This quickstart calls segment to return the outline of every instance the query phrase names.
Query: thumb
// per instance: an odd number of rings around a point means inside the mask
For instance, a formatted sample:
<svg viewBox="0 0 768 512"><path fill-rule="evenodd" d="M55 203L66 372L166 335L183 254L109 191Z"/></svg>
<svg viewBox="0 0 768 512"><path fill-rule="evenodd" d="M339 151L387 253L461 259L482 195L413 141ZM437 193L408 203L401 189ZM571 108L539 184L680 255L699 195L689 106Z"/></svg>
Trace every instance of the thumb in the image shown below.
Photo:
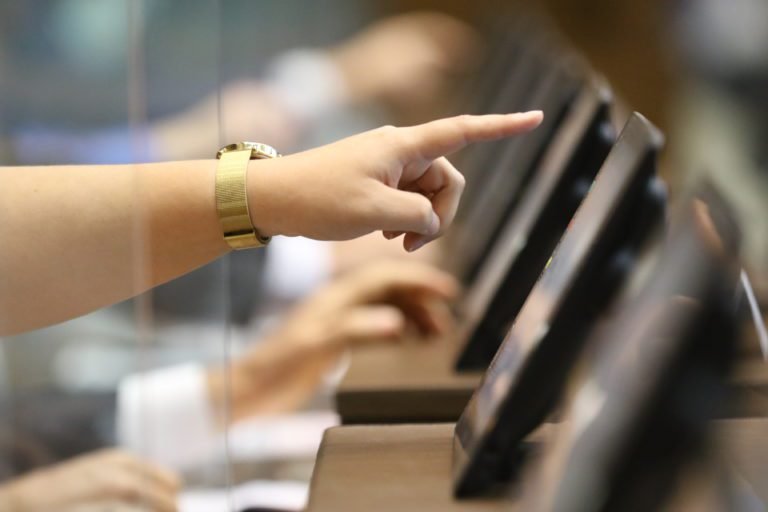
<svg viewBox="0 0 768 512"><path fill-rule="evenodd" d="M399 336L405 328L406 321L404 315L399 309L392 306L365 306L352 309L340 317L337 324L336 342L344 346L385 341Z"/></svg>
<svg viewBox="0 0 768 512"><path fill-rule="evenodd" d="M432 204L428 198L421 194L414 192L400 190L383 185L377 192L377 223L376 230L395 232L408 232L422 235L433 236L440 231L440 219L434 210Z"/></svg>

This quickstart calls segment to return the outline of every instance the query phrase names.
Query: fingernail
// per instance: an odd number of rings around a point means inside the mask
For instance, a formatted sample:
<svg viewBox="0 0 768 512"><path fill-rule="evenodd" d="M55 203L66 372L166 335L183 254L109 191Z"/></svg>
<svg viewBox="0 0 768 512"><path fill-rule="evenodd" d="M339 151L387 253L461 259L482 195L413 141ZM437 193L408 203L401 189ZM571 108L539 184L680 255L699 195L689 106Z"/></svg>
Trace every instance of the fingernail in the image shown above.
<svg viewBox="0 0 768 512"><path fill-rule="evenodd" d="M435 235L439 232L440 228L440 218L433 210L430 225L428 229L428 233L427 234L431 236Z"/></svg>
<svg viewBox="0 0 768 512"><path fill-rule="evenodd" d="M539 122L543 121L544 115L544 114L542 110L534 110L526 113L526 115L533 117L539 117Z"/></svg>
<svg viewBox="0 0 768 512"><path fill-rule="evenodd" d="M413 252L419 249L425 245L427 241L427 239L423 238L421 238L416 241L412 243L410 247L406 249L409 252Z"/></svg>
<svg viewBox="0 0 768 512"><path fill-rule="evenodd" d="M378 311L372 314L369 320L378 330L385 331L394 331L399 330L403 322L402 315L396 312L386 311Z"/></svg>

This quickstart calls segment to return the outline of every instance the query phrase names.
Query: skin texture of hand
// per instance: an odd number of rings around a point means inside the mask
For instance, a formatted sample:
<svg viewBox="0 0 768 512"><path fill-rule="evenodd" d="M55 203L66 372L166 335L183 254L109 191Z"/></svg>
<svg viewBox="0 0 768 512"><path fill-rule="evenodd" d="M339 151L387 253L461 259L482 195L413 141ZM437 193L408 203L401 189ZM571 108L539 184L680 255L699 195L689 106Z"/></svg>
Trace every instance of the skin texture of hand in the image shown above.
<svg viewBox="0 0 768 512"><path fill-rule="evenodd" d="M271 336L231 365L231 420L236 421L252 415L285 412L299 406L313 394L325 375L347 348L369 344L393 342L401 339L409 332L416 330L425 337L448 332L454 324L447 304L458 294L458 285L452 277L434 268L421 263L400 261L382 261L351 271L319 291L297 307ZM220 406L228 376L220 369L211 369L209 373L209 391L214 407Z"/></svg>
<svg viewBox="0 0 768 512"><path fill-rule="evenodd" d="M82 456L60 464L36 471L4 483L0 488L0 510L19 512L82 511L113 510L167 512L176 512L176 496L181 482L173 473L143 461L129 454L116 450L106 450Z"/></svg>
<svg viewBox="0 0 768 512"><path fill-rule="evenodd" d="M253 223L263 235L298 235L321 240L347 240L380 230L392 237L406 232L403 244L407 251L413 251L443 234L454 218L464 186L464 178L445 157L474 142L499 139L532 130L542 122L543 114L537 111L520 114L473 116L460 116L404 128L384 127L347 138L332 144L279 159L252 161L249 168L248 183L249 207Z"/></svg>

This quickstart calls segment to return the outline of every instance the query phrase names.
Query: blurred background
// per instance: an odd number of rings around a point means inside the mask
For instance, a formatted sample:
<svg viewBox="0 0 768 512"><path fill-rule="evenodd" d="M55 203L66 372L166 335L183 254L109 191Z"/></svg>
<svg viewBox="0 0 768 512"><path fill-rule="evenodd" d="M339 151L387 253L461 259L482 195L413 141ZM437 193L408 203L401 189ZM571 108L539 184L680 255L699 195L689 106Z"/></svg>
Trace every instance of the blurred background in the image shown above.
<svg viewBox="0 0 768 512"><path fill-rule="evenodd" d="M288 154L384 124L411 124L462 111L489 45L490 27L510 2L439 0L217 0L32 0L0 3L0 161L4 165L131 162L211 157L223 141L246 139L268 142ZM354 244L337 246L294 240L275 244L265 253L232 256L147 295L65 324L2 340L3 363L0 367L3 406L0 466L4 478L92 449L119 444L185 473L188 489L187 509L223 499L219 490L233 483L279 481L284 487L244 489L288 504L302 503L321 431L337 421L327 396L343 361L333 365L318 385L305 388L268 416L259 415L230 427L228 448L222 433L187 458L153 440L152 421L141 407L119 412L129 393L150 393L151 386L131 379L152 370L191 363L210 369L255 350L263 333L296 301L369 254ZM536 9L607 78L630 109L642 112L668 135L662 172L677 195L697 176L710 175L734 201L747 234L747 262L763 297L768 289L768 73L768 0L564 1L525 2L525 10ZM132 435L115 417L134 414ZM224 417L226 412L216 404L213 416Z"/></svg>

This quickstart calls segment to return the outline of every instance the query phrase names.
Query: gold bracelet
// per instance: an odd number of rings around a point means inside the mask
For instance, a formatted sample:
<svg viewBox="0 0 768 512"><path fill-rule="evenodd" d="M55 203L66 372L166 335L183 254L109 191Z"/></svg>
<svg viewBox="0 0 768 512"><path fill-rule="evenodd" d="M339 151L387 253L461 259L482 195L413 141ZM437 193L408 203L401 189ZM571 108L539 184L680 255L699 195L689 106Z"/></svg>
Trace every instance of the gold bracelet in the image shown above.
<svg viewBox="0 0 768 512"><path fill-rule="evenodd" d="M281 155L273 148L265 144L249 142L234 143L220 149L216 156L219 161L216 174L215 193L217 214L222 225L224 238L230 247L235 250L266 246L270 241L272 237L265 237L258 233L251 220L248 203L246 183L248 164L251 159L260 159L275 158Z"/></svg>

